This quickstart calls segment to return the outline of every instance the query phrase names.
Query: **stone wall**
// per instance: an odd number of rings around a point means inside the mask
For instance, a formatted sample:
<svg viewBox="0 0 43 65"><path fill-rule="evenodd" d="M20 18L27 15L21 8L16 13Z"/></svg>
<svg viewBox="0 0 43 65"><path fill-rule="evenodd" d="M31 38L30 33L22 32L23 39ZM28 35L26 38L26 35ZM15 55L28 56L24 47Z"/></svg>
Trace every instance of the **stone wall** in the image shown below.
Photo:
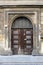
<svg viewBox="0 0 43 65"><path fill-rule="evenodd" d="M0 46L4 47L4 10L2 9L0 9Z"/></svg>
<svg viewBox="0 0 43 65"><path fill-rule="evenodd" d="M10 43L8 41L9 38L8 37L9 34L8 33L9 31L8 31L8 28L6 28L8 24L9 25L9 23L7 21L9 21L11 19L12 16L14 16L14 15L11 15L11 16L7 14L13 10L11 8L0 8L0 53L1 55L10 55L11 51L10 51L11 49L9 47L11 47ZM35 11L38 10L40 12L36 14L37 15L37 18L39 18L39 19L37 19L37 23L39 27L39 29L37 29L38 30L38 35L37 38L39 39L39 41L37 41L38 42L38 44L36 43L34 46L36 46L36 47L34 47L35 50L37 48L38 51L33 51L36 52L35 55L37 55L37 52L38 52L39 55L43 55L43 39L41 39L41 36L43 35L43 8L34 8L30 10L33 12L33 10ZM18 10L18 8L13 8L14 11L16 9ZM35 22L35 18L33 18L33 21ZM27 10L29 10L29 8ZM40 22L38 23L38 21ZM8 39L6 40L6 38ZM7 16L8 15L8 17ZM9 18L7 19L7 18ZM25 10L25 9L24 9ZM31 17L32 18L32 17ZM9 20L8 19L9 19ZM6 29L5 28L6 28ZM7 32L7 33L6 33ZM39 38L38 37L39 37ZM10 45L10 46L9 45ZM7 52L7 53L6 52Z"/></svg>
<svg viewBox="0 0 43 65"><path fill-rule="evenodd" d="M41 13L40 18L40 27L39 25L40 29L40 52L43 56L43 8L40 9L40 15Z"/></svg>
<svg viewBox="0 0 43 65"><path fill-rule="evenodd" d="M0 6L3 5L4 6L5 5L43 5L43 0L0 0ZM5 7L6 7L7 6L5 6Z"/></svg>

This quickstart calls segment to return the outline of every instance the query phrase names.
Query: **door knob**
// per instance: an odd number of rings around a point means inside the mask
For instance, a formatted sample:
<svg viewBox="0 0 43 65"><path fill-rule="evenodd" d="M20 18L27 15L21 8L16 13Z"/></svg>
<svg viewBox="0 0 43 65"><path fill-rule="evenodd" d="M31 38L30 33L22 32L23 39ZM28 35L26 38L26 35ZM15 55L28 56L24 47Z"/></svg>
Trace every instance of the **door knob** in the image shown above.
<svg viewBox="0 0 43 65"><path fill-rule="evenodd" d="M26 40L26 39L27 38L23 39Z"/></svg>
<svg viewBox="0 0 43 65"><path fill-rule="evenodd" d="M25 33L24 34L25 36Z"/></svg>

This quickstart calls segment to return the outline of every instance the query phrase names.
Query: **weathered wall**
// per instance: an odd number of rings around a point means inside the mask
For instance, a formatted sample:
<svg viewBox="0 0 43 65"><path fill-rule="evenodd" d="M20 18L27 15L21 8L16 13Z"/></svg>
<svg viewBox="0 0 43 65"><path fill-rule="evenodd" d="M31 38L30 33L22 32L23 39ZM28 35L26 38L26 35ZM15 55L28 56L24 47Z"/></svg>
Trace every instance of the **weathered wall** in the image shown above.
<svg viewBox="0 0 43 65"><path fill-rule="evenodd" d="M8 45L11 45L9 44L7 36L8 36L8 33L9 31L8 31L8 28L7 29L5 29L7 26L5 24L9 25L7 21L8 21L8 19L6 19L12 17L12 16L8 17L6 15L8 15L7 11L9 11L11 8L0 8L0 54L8 54L9 55L8 53L10 52L8 50L10 50L10 49L8 49ZM39 36L39 39L40 41L38 41L39 42L39 44L36 43L36 45L39 45L39 48L37 47L39 51L39 55L43 55L43 39L41 39L41 36L43 35L43 8L36 8L39 9L40 14L38 14L39 17L39 20L37 20L37 23L39 21L40 24L38 24L39 25L39 35L38 35ZM33 17L34 21L36 20ZM33 10L35 10L34 7ZM6 38L7 38L7 41ZM7 53L6 53L7 50ZM14 10L14 8L13 9ZM18 8L17 9L18 9ZM37 14L36 14L37 15ZM14 15L13 15L14 16ZM40 20L40 21L39 20ZM7 32L7 33L6 32ZM6 43L7 43L7 44ZM37 54L36 54L37 55Z"/></svg>
<svg viewBox="0 0 43 65"><path fill-rule="evenodd" d="M0 9L0 46L4 47L4 10L2 9Z"/></svg>
<svg viewBox="0 0 43 65"><path fill-rule="evenodd" d="M43 0L0 0L0 6L3 5L43 5Z"/></svg>
<svg viewBox="0 0 43 65"><path fill-rule="evenodd" d="M40 11L40 27L39 25L40 29L40 34L39 32L40 36L40 52L43 56L43 38L42 40L43 36L43 8L41 8ZM41 39L41 37L42 37L42 38Z"/></svg>

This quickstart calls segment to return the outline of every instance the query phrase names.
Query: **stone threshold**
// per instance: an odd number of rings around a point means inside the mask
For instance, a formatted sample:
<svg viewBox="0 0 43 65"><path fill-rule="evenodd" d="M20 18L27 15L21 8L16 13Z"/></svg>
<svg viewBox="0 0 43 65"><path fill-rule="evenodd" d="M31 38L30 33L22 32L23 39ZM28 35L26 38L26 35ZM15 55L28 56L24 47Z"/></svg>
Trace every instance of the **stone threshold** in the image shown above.
<svg viewBox="0 0 43 65"><path fill-rule="evenodd" d="M26 55L13 55L11 56L0 56L0 62L4 63L8 63L6 62L11 63L43 63L43 56L38 56Z"/></svg>

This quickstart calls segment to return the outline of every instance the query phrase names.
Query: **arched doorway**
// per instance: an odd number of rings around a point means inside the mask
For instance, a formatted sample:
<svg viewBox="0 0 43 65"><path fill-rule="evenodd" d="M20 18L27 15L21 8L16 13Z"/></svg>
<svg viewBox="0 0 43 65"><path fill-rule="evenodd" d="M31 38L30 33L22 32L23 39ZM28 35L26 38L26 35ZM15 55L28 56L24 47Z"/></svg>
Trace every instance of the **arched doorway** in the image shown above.
<svg viewBox="0 0 43 65"><path fill-rule="evenodd" d="M25 55L29 55L32 54L33 46L33 27L31 22L28 18L24 17L19 17L15 19L12 24L11 31L11 48L14 55L16 54L17 55L21 55L21 54Z"/></svg>

